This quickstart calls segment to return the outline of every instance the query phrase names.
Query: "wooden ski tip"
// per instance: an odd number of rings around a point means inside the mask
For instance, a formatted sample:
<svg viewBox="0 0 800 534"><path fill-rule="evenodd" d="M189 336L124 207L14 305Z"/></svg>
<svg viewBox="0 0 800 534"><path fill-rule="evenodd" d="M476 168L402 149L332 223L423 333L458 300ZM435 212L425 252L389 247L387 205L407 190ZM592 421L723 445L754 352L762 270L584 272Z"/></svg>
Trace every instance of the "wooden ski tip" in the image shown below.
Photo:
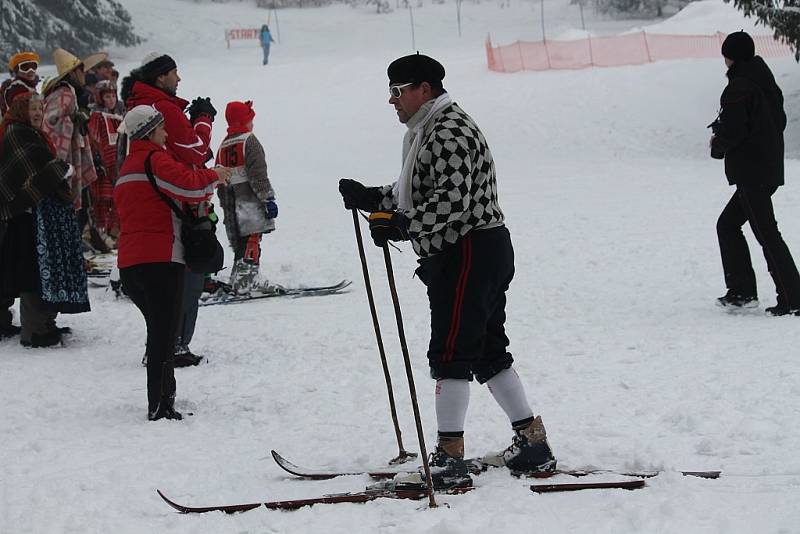
<svg viewBox="0 0 800 534"><path fill-rule="evenodd" d="M545 493L586 490L591 489L622 489L631 490L645 487L645 480L633 480L631 481L609 482L580 483L544 484L535 484L530 486L531 491L538 493Z"/></svg>
<svg viewBox="0 0 800 534"><path fill-rule="evenodd" d="M180 505L171 500L164 495L160 490L161 489L156 490L159 496L170 506L174 509L182 513L186 513L186 510Z"/></svg>

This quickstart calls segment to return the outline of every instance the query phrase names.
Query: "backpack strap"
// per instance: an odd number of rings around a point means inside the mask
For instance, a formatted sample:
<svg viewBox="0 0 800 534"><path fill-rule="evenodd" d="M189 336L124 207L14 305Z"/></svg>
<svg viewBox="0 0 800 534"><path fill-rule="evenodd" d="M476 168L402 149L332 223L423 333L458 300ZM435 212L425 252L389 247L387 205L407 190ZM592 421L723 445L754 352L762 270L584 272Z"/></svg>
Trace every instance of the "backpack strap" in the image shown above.
<svg viewBox="0 0 800 534"><path fill-rule="evenodd" d="M151 160L152 156L156 151L154 150L149 152L145 160L145 172L154 190L171 209L179 219L185 222L190 218L181 208L176 205L175 201L163 192L157 185L152 170L152 165Z"/></svg>

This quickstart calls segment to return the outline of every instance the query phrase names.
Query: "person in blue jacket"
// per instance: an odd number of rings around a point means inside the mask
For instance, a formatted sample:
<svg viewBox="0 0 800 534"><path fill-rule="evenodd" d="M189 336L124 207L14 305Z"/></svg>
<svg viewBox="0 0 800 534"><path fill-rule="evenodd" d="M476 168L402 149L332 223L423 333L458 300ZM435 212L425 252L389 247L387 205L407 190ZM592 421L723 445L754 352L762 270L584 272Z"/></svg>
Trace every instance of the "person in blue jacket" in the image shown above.
<svg viewBox="0 0 800 534"><path fill-rule="evenodd" d="M261 30L261 44L263 51L263 65L267 65L269 57L271 43L274 42L271 33L267 24L263 24Z"/></svg>

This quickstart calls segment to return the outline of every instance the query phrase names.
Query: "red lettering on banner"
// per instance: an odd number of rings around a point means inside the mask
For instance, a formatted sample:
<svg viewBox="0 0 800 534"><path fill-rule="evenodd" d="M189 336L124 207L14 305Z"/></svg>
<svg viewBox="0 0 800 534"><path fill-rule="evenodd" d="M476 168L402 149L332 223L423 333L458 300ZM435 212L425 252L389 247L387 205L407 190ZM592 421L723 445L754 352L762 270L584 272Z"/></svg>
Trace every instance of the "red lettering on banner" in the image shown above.
<svg viewBox="0 0 800 534"><path fill-rule="evenodd" d="M259 39L260 30L256 28L244 28L242 29L229 29L225 31L225 36L226 40L255 39Z"/></svg>

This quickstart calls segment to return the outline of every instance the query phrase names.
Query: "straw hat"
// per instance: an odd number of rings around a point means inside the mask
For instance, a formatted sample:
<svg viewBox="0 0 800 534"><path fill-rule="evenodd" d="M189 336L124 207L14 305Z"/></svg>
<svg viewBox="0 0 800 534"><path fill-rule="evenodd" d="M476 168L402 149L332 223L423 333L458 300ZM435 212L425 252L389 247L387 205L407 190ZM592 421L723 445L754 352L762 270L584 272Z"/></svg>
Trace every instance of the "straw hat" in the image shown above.
<svg viewBox="0 0 800 534"><path fill-rule="evenodd" d="M56 48L53 54L54 61L57 69L58 75L53 78L50 82L51 86L64 78L78 67L83 65L84 71L88 71L99 63L107 58L107 53L100 53L91 55L82 60L78 58L69 52L61 48Z"/></svg>

